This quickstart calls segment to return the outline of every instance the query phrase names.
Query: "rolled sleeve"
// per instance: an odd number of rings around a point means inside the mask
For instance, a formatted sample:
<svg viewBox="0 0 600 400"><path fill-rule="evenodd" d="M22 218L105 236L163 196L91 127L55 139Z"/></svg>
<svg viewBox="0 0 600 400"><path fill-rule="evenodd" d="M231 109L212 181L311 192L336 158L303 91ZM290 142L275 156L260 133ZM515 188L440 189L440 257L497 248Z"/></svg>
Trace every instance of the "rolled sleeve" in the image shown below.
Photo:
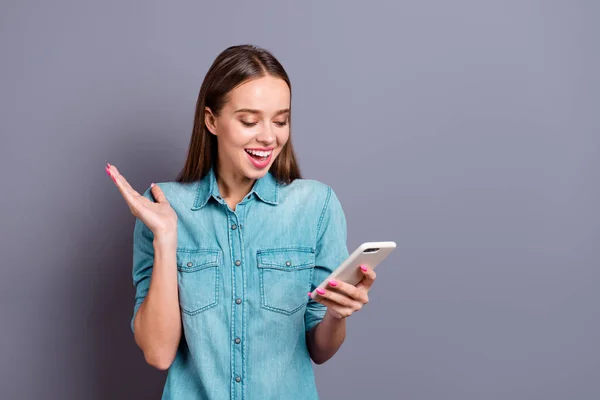
<svg viewBox="0 0 600 400"><path fill-rule="evenodd" d="M331 187L327 187L327 191L324 205L320 217L317 230L316 253L316 258L311 289L313 290L337 268L349 255L347 245L347 225L345 215L339 200ZM305 314L305 326L308 332L322 320L326 312L326 306L323 305L309 298Z"/></svg>
<svg viewBox="0 0 600 400"><path fill-rule="evenodd" d="M131 321L131 330L134 331L134 323L135 317L148 292L154 261L154 249L153 244L154 236L151 230L138 218L136 218L133 236L133 284L135 288L135 297L133 313ZM149 188L143 195L149 199L154 200Z"/></svg>

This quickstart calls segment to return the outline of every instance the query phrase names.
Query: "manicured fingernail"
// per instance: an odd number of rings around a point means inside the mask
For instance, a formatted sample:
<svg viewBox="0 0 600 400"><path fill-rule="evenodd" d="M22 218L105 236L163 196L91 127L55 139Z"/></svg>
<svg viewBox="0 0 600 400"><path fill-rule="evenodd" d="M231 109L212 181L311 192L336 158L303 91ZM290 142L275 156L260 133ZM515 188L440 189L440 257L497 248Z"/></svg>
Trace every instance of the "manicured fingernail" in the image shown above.
<svg viewBox="0 0 600 400"><path fill-rule="evenodd" d="M331 280L330 279L329 284L334 287L337 286L337 281L333 280Z"/></svg>
<svg viewBox="0 0 600 400"><path fill-rule="evenodd" d="M321 289L322 288L318 288L316 289L317 293L322 295L325 294L325 290Z"/></svg>
<svg viewBox="0 0 600 400"><path fill-rule="evenodd" d="M360 267L362 271L366 272L367 271L367 267L365 265L361 265Z"/></svg>
<svg viewBox="0 0 600 400"><path fill-rule="evenodd" d="M312 292L308 292L308 296L311 297L312 297Z"/></svg>
<svg viewBox="0 0 600 400"><path fill-rule="evenodd" d="M155 186L155 183L151 183L150 188L151 186L151 188Z"/></svg>
<svg viewBox="0 0 600 400"><path fill-rule="evenodd" d="M107 175L111 176L110 172L107 166L105 169L105 170L107 174Z"/></svg>
<svg viewBox="0 0 600 400"><path fill-rule="evenodd" d="M109 165L111 164L107 162L107 166L109 169L111 165Z"/></svg>
<svg viewBox="0 0 600 400"><path fill-rule="evenodd" d="M115 182L116 184L116 180L115 177L111 175L111 177L114 183Z"/></svg>

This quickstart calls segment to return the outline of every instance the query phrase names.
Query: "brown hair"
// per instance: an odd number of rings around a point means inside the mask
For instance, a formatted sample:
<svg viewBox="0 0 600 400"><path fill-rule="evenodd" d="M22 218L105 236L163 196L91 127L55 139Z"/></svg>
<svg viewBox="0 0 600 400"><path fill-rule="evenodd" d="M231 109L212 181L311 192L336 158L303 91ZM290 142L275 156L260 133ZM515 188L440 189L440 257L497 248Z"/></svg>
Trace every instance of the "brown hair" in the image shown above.
<svg viewBox="0 0 600 400"><path fill-rule="evenodd" d="M216 166L217 154L217 138L211 134L205 124L205 107L210 108L214 115L218 116L226 102L228 93L235 88L248 80L269 75L283 79L289 87L291 100L291 85L288 75L277 59L268 51L252 45L239 45L229 47L219 54L208 71L201 86L197 101L193 129L186 161L183 169L178 176L176 181L182 183L192 182L201 179L206 176L212 166ZM290 108L289 122L290 126L290 137L269 170L277 180L283 183L290 183L295 179L302 178L291 141L291 106Z"/></svg>

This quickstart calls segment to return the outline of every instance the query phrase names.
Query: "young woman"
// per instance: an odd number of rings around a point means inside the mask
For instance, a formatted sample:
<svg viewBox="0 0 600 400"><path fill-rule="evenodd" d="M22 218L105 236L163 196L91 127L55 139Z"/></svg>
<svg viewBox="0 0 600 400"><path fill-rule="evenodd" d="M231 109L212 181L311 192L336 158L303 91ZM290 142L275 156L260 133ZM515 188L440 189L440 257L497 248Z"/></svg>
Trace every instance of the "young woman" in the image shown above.
<svg viewBox="0 0 600 400"><path fill-rule="evenodd" d="M346 221L340 202L330 187L317 181L302 179L290 139L291 103L291 83L282 65L266 50L247 45L229 47L218 56L207 73L199 93L192 136L185 166L176 181L154 184L140 196L112 164L105 167L136 218L133 241L133 277L136 293L131 328L148 364L160 369L169 369L162 399L287 399L318 399L311 360L320 365L331 358L345 340L346 318L368 303L368 292L375 279L375 272L367 266L360 266L365 278L356 286L334 281L312 301L310 294L348 255L346 244Z"/></svg>

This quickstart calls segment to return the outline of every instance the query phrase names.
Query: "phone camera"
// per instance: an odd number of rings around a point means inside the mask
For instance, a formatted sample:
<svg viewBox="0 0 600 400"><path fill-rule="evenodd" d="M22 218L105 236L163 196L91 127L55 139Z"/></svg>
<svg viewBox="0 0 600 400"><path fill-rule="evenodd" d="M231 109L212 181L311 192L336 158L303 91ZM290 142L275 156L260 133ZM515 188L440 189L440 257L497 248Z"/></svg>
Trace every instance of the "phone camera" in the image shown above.
<svg viewBox="0 0 600 400"><path fill-rule="evenodd" d="M376 252L380 250L379 248L369 248L365 250L364 249L364 253L372 253Z"/></svg>

